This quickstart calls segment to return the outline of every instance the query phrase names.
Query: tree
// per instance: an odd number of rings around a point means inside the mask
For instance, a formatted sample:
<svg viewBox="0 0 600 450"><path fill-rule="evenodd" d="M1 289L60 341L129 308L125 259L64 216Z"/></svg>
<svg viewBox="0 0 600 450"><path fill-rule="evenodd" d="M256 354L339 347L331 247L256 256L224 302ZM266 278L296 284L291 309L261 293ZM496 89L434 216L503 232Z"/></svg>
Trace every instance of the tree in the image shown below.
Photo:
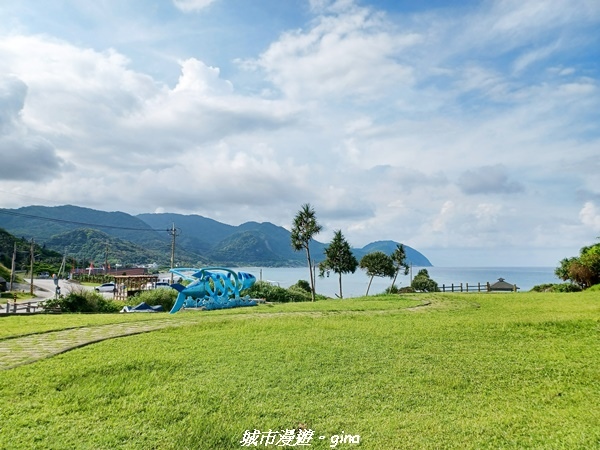
<svg viewBox="0 0 600 450"><path fill-rule="evenodd" d="M426 292L435 292L439 291L438 285L435 281L430 278L427 270L422 268L414 278L412 282L411 287L417 291Z"/></svg>
<svg viewBox="0 0 600 450"><path fill-rule="evenodd" d="M317 234L322 230L322 226L317 222L315 210L307 203L302 205L295 217L291 232L291 241L293 249L297 251L304 249L306 253L310 277L311 291L312 301L315 302L315 282L312 268L312 264L310 250L310 242L313 238L313 236Z"/></svg>
<svg viewBox="0 0 600 450"><path fill-rule="evenodd" d="M339 275L339 298L343 298L342 287L342 273L354 273L358 266L358 262L352 253L350 246L342 234L341 230L334 231L334 236L330 244L325 250L326 259L319 264L320 276L324 276L325 271L330 270Z"/></svg>
<svg viewBox="0 0 600 450"><path fill-rule="evenodd" d="M391 257L380 251L376 251L363 256L360 262L360 267L365 270L370 279L368 285L367 290L365 295L368 296L369 291L372 281L375 276L392 278L397 272L393 261Z"/></svg>
<svg viewBox="0 0 600 450"><path fill-rule="evenodd" d="M397 247L391 256L392 261L395 268L395 271L392 282L392 290L394 286L397 278L399 273L402 268L404 269L404 276L408 275L409 271L409 266L404 248L403 244L398 244Z"/></svg>
<svg viewBox="0 0 600 450"><path fill-rule="evenodd" d="M564 281L569 280L578 285L583 289L589 288L595 284L600 283L600 244L584 247L580 251L580 257L565 258L560 261L560 265L555 270L556 276Z"/></svg>

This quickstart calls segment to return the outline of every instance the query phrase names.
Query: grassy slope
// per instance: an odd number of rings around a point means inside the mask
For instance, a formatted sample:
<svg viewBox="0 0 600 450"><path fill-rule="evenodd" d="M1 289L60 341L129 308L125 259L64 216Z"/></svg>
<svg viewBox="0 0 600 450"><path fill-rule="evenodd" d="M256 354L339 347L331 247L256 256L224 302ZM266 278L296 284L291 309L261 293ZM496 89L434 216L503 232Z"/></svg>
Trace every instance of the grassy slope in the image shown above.
<svg viewBox="0 0 600 450"><path fill-rule="evenodd" d="M245 430L291 429L302 423L326 440L315 439L310 448L330 448L329 436L343 432L361 436L361 449L425 448L600 448L600 375L600 292L576 294L434 295L430 306L407 310L420 296L404 300L378 298L283 305L205 313L206 320L198 324L106 341L27 366L0 373L0 448L170 448L218 449L237 448ZM73 326L77 318L88 321L90 316L59 316L53 328ZM349 444L339 444L337 448L354 448Z"/></svg>

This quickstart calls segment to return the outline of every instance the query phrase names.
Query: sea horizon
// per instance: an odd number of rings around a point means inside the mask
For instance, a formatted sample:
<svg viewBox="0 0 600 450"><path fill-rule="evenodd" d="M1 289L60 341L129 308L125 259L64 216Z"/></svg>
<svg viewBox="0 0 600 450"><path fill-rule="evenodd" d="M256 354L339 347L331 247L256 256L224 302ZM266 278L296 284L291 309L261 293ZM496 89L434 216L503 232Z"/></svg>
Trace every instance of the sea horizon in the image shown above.
<svg viewBox="0 0 600 450"><path fill-rule="evenodd" d="M501 278L512 285L516 284L520 292L530 291L536 285L551 283L561 283L554 273L556 267L546 266L496 266L474 267L448 267L434 266L422 267L412 266L412 277L416 276L420 269L426 269L432 279L438 283L439 287L460 286L460 282L464 285L475 286L479 283L483 285L496 282ZM309 280L308 267L281 268L271 267L240 267L233 270L251 273L259 280L266 281L287 288L301 280ZM357 269L355 274L342 274L342 289L344 298L364 296L370 279L362 269ZM339 291L337 275L331 272L328 277L319 278L317 269L316 274L316 289L317 293L335 298ZM374 277L368 295L380 294L391 285L391 278ZM411 274L405 276L401 273L397 277L396 286L401 287L410 286Z"/></svg>

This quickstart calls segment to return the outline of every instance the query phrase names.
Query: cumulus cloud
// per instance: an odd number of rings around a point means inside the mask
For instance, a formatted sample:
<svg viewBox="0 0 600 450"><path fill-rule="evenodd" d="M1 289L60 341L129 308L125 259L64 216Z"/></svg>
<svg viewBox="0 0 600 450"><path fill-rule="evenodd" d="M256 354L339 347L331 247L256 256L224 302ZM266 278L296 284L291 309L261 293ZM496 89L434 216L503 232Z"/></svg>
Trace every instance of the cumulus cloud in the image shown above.
<svg viewBox="0 0 600 450"><path fill-rule="evenodd" d="M520 182L510 181L508 171L503 165L496 165L492 166L484 166L477 169L465 171L459 178L457 183L461 190L466 194L472 195L479 194L509 194L520 193L524 191L524 187Z"/></svg>
<svg viewBox="0 0 600 450"><path fill-rule="evenodd" d="M300 12L312 16L254 36L250 2L222 2L218 8L207 8L211 1L172 1L183 12L202 11L206 14L174 15L182 29L156 22L153 15L137 10L151 30L136 36L141 42L135 54L118 39L69 41L48 34L0 34L0 74L13 73L0 86L0 176L14 192L22 189L30 161L39 162L35 180L49 196L61 202L133 212L166 211L201 214L230 223L262 219L287 226L300 204L310 201L328 230L341 229L356 246L379 239L393 239L426 249L437 246L550 245L559 240L579 248L597 227L598 151L597 113L600 109L600 93L597 67L585 60L597 46L600 5L594 0L545 2L541 0L484 2L460 8L431 9L422 5L407 12L398 7L383 12L376 2L345 0L311 0ZM208 57L197 39L200 25L225 17L242 25L211 34L215 47L245 40L236 56L243 64L233 65L216 51ZM117 205L105 192L126 192ZM70 177L55 178L67 169Z"/></svg>
<svg viewBox="0 0 600 450"><path fill-rule="evenodd" d="M339 2L319 2L318 8L331 7L336 13L318 16L316 24L307 31L299 30L287 32L267 49L253 64L266 72L269 79L288 97L299 98L355 97L360 98L381 97L387 88L414 83L411 67L399 63L396 57L400 51L417 43L420 36L413 34L394 34L384 18L370 9L358 7L353 1Z"/></svg>
<svg viewBox="0 0 600 450"><path fill-rule="evenodd" d="M582 208L579 213L579 217L582 223L596 232L600 231L600 209L592 202L586 202Z"/></svg>
<svg viewBox="0 0 600 450"><path fill-rule="evenodd" d="M210 67L195 58L191 58L180 63L182 73L176 86L172 92L196 92L202 94L209 95L230 94L233 90L233 86L228 80L224 80L219 77L220 73L220 68Z"/></svg>
<svg viewBox="0 0 600 450"><path fill-rule="evenodd" d="M2 161L0 165L0 178L4 180L19 180L35 182L46 180L60 176L60 170L65 167L64 161L60 158L51 142L31 132L23 122L21 116L27 93L27 86L23 81L14 76L2 76L0 80L0 157Z"/></svg>

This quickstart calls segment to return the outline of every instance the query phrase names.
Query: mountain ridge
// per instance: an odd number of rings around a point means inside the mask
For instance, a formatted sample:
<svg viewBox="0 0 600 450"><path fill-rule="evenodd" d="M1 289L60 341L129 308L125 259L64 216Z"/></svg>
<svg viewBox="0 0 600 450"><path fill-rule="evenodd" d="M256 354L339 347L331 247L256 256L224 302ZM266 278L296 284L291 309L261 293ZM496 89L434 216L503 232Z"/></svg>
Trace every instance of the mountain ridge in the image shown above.
<svg viewBox="0 0 600 450"><path fill-rule="evenodd" d="M283 267L299 267L307 263L304 252L295 252L291 246L290 231L270 222L246 222L238 226L229 225L198 215L185 215L173 213L145 213L134 216L120 211L108 212L70 205L53 207L31 206L14 209L0 209L0 227L14 235L46 243L51 248L63 253L65 246L78 242L78 247L69 249L83 257L95 258L106 253L106 242L111 246L123 250L120 256L108 254L108 262L122 262L128 247L139 263L154 262L163 265L169 265L172 237L170 231L174 224L178 232L176 238L176 265L208 265ZM399 243L390 240L373 242L362 248L351 249L358 259L370 252L378 250L390 254ZM409 262L416 266L428 267L432 265L424 255L411 247L404 245ZM84 244L80 233L68 234L82 229L93 229L105 235L89 234L94 237L95 246L89 247L85 252L81 251ZM324 258L323 252L328 245L312 239L311 251L317 263ZM127 243L135 244L129 248Z"/></svg>

